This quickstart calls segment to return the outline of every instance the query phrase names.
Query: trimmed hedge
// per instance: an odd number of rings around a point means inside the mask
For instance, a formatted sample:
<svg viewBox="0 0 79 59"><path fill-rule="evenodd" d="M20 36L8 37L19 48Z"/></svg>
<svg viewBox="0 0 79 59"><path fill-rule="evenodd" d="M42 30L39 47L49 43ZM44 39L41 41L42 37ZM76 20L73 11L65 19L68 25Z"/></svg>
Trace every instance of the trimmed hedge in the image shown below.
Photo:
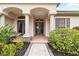
<svg viewBox="0 0 79 59"><path fill-rule="evenodd" d="M59 28L61 29L57 29L50 32L49 37L49 41L51 46L55 49L60 52L63 52L64 54L73 55L79 55L79 31L75 29Z"/></svg>

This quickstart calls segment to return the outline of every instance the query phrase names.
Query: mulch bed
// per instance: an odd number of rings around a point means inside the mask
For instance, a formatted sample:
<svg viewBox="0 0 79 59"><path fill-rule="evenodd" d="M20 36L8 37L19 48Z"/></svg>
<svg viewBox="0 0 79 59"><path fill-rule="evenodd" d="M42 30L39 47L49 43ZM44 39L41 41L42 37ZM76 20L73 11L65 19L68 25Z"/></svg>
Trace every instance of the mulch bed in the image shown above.
<svg viewBox="0 0 79 59"><path fill-rule="evenodd" d="M18 50L17 51L15 56L23 56L27 50L27 49L29 46L30 42L24 42L24 47L22 49Z"/></svg>
<svg viewBox="0 0 79 59"><path fill-rule="evenodd" d="M60 52L55 49L48 43L48 45L52 52L54 56L70 56L68 55L63 54L65 53Z"/></svg>

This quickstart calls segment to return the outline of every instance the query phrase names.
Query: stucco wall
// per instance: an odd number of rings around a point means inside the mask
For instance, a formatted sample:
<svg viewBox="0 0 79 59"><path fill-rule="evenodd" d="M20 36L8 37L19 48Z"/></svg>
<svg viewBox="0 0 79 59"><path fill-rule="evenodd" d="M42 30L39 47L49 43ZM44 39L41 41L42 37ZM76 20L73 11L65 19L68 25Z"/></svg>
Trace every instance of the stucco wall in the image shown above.
<svg viewBox="0 0 79 59"><path fill-rule="evenodd" d="M7 25L7 24L12 26L13 28L14 26L14 30L17 31L16 28L17 28L16 23L17 20L8 18L9 17L5 17L5 25Z"/></svg>
<svg viewBox="0 0 79 59"><path fill-rule="evenodd" d="M71 20L70 21L71 25L70 23L70 28L72 28L76 26L79 26L79 16L75 16L77 17L70 17Z"/></svg>
<svg viewBox="0 0 79 59"><path fill-rule="evenodd" d="M52 4L41 4L37 3L39 4L35 3L37 4L0 4L0 12L4 9L10 7L15 7L20 9L24 12L22 13L30 13L29 9L30 10L34 8L39 7L47 8L50 12L50 13L54 13L52 14L56 13L56 9L57 5L56 3Z"/></svg>

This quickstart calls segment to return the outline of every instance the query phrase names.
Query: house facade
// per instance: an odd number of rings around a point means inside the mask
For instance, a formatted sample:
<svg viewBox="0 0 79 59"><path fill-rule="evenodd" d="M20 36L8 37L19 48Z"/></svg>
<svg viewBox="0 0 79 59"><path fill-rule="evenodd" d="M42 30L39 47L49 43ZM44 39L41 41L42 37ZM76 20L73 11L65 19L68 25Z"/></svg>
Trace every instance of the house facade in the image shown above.
<svg viewBox="0 0 79 59"><path fill-rule="evenodd" d="M71 12L73 11L57 11L57 7L61 4L57 3L27 3L23 4L21 3L17 4L19 3L14 4L10 4L4 3L6 4L0 4L0 26L4 26L8 24L14 27L14 30L19 33L22 33L20 34L24 37L32 37L36 35L43 35L48 36L50 31L53 30L55 30L57 28L72 28L76 26L79 26L79 12L75 11Z"/></svg>

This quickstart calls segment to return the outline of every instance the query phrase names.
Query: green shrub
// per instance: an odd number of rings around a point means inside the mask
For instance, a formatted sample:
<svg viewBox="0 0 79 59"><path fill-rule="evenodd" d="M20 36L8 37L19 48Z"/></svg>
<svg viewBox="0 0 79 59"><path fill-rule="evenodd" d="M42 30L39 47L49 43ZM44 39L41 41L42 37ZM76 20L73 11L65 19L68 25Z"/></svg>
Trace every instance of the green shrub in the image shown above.
<svg viewBox="0 0 79 59"><path fill-rule="evenodd" d="M62 52L66 54L75 55L79 55L79 31L74 29L61 28L63 29L59 28L61 29L57 29L55 30L50 32L49 37L49 41L52 47L58 51Z"/></svg>
<svg viewBox="0 0 79 59"><path fill-rule="evenodd" d="M18 39L16 42L16 48L18 49L22 49L24 45L24 42L22 40Z"/></svg>
<svg viewBox="0 0 79 59"><path fill-rule="evenodd" d="M16 36L16 32L14 31L12 26L7 25L5 26L0 27L0 43L8 43L10 39L12 36L13 34L14 36L14 32Z"/></svg>
<svg viewBox="0 0 79 59"><path fill-rule="evenodd" d="M2 49L4 45L3 43L0 43L0 54L1 56Z"/></svg>
<svg viewBox="0 0 79 59"><path fill-rule="evenodd" d="M1 54L3 56L14 56L16 52L16 46L13 44L7 44L3 46Z"/></svg>

